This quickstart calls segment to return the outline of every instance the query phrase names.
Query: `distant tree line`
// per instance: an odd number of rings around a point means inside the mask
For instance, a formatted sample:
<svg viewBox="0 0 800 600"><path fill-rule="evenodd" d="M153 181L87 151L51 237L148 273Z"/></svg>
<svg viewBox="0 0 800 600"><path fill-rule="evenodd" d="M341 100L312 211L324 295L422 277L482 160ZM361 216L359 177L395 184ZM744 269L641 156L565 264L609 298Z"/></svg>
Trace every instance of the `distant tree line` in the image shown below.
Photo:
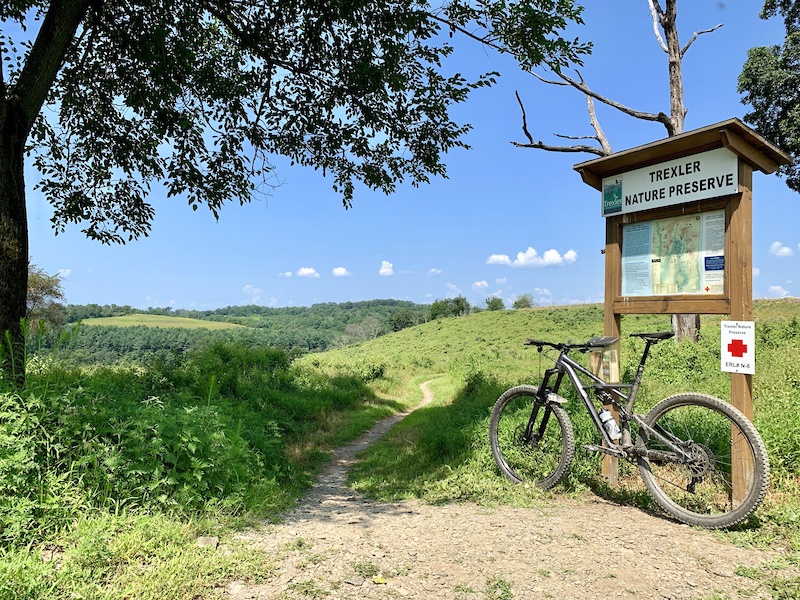
<svg viewBox="0 0 800 600"><path fill-rule="evenodd" d="M304 307L275 308L260 306L232 306L206 311L160 308L137 309L127 305L100 305L96 304L60 306L62 319L68 325L94 318L116 317L134 314L162 315L239 324L247 327L223 330L186 329L178 327L114 326L82 326L65 335L52 326L47 335L40 335L30 342L30 352L46 353L60 349L61 355L77 362L109 364L123 359L136 361L160 353L182 353L220 341L231 341L250 346L270 346L298 353L316 352L373 338L427 321L429 317L429 306L395 300L374 300L365 302L325 303Z"/></svg>
<svg viewBox="0 0 800 600"><path fill-rule="evenodd" d="M464 296L436 300L430 305L389 299L339 303L320 303L307 307L289 307L277 308L254 305L232 306L207 310L174 309L170 307L135 308L128 305L62 305L58 301L63 299L59 275L49 276L34 267L30 281L32 303L29 312L32 333L29 348L31 354L58 351L62 356L78 362L108 364L123 360L137 361L159 354L179 354L220 341L231 341L250 346L266 346L280 348L295 353L316 352L368 340L432 320L466 315L483 309L472 306ZM238 324L246 327L222 330L135 326L69 326L89 319L127 316L133 314L169 316ZM533 304L531 295L525 294L514 301L513 308L530 308ZM491 297L486 300L486 310L503 310L505 306L501 298ZM48 322L46 330L37 326L39 318Z"/></svg>

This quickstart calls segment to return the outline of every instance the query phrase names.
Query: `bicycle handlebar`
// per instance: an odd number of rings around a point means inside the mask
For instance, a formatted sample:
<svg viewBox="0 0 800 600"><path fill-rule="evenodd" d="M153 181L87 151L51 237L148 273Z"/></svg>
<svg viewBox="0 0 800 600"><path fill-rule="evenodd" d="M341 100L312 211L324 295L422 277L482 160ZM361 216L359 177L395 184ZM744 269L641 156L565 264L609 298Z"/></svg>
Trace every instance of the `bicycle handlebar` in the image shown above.
<svg viewBox="0 0 800 600"><path fill-rule="evenodd" d="M586 352L594 349L607 347L620 339L617 337L593 337L586 342L569 344L570 343L556 343L533 339L528 339L524 345L535 345L541 352L544 346L552 347L557 350L562 351L572 349L577 349L582 352Z"/></svg>
<svg viewBox="0 0 800 600"><path fill-rule="evenodd" d="M536 346L540 353L545 346L561 351L573 349L577 349L582 352L587 352L595 349L604 348L618 341L620 337L594 337L583 343L555 343L542 340L532 339L528 339L524 344ZM632 337L638 337L644 340L650 344L654 344L666 339L672 338L675 334L669 330L665 332L643 333L633 333L629 335Z"/></svg>

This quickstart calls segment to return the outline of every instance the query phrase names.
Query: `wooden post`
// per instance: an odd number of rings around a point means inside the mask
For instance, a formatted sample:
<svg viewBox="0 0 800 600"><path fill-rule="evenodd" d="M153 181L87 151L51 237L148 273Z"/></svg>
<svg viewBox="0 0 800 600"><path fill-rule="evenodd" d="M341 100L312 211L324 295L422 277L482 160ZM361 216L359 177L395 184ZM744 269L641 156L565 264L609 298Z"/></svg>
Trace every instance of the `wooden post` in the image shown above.
<svg viewBox="0 0 800 600"><path fill-rule="evenodd" d="M620 291L621 275L621 220L618 216L606 219L605 271L604 300L604 336L620 337L621 316L615 313L613 303ZM592 365L594 373L609 383L619 383L620 373L619 363L620 359L620 344L619 341L609 347L600 359L598 365ZM619 459L610 455L604 455L601 467L602 477L611 485L616 485L618 480ZM619 423L619 413L613 406L605 406L612 414L615 420Z"/></svg>
<svg viewBox="0 0 800 600"><path fill-rule="evenodd" d="M727 242L726 255L730 263L727 273L729 274L729 295L731 303L731 319L735 321L753 321L752 294L752 183L753 168L740 158L739 163L739 195L731 201L730 220ZM751 454L745 440L736 431L732 431L732 479L733 501L737 503L743 499L753 484L753 467ZM753 378L751 374L731 373L731 403L749 419L753 420Z"/></svg>

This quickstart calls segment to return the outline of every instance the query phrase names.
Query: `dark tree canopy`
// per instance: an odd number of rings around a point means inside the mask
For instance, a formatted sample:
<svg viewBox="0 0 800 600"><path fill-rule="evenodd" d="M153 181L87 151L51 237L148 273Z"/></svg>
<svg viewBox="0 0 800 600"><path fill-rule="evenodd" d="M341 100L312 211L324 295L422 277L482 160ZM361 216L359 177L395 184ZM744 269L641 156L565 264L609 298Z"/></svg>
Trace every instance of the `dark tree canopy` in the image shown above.
<svg viewBox="0 0 800 600"><path fill-rule="evenodd" d="M755 47L749 50L747 59L739 78L739 92L743 94L742 102L751 106L752 110L743 119L761 134L790 154L796 161L792 164L780 167L779 173L786 177L787 184L791 189L800 192L800 103L800 4L792 0L767 0L761 14L764 19L780 16L784 19L786 35L783 45Z"/></svg>
<svg viewBox="0 0 800 600"><path fill-rule="evenodd" d="M148 198L152 185L163 184L170 194L185 199L195 209L203 203L216 214L225 201L246 202L272 172L270 157L279 154L328 174L347 207L351 203L356 182L390 194L399 182L426 183L431 175L445 175L442 154L461 145L468 127L450 120L449 106L465 100L470 90L491 83L491 74L470 82L440 66L453 49L440 31L449 27L497 26L491 38L529 61L574 61L586 47L557 37L560 30L581 13L568 2L480 2L475 4L449 3L434 14L428 4L409 0L335 2L238 0L81 2L64 0L57 2L15 2L5 9L4 21L30 22L32 16L51 18L59 5L84 6L77 30L71 22L52 23L52 35L73 36L45 107L36 121L30 141L36 152L34 163L43 176L40 187L55 207L54 225L59 232L69 223L79 223L88 236L104 242L122 242L147 234L154 214ZM30 65L30 56L4 30L3 51L13 64ZM12 68L6 77L8 85L19 83L23 68Z"/></svg>
<svg viewBox="0 0 800 600"><path fill-rule="evenodd" d="M204 204L216 216L225 202L246 202L271 182L275 155L321 170L349 207L358 184L390 194L401 181L417 185L447 174L442 155L465 144L464 137L470 126L452 121L449 110L475 89L492 84L494 73L469 81L448 67L445 60L454 51L448 36L465 34L535 65L542 60L562 65L579 60L589 47L562 37L570 22L580 22L581 9L571 0L447 0L437 7L418 0L341 1L281 0L8 0L0 4L0 306L0 333L10 330L17 358L23 357L19 319L25 315L28 245L24 174L27 155L42 176L37 185L54 208L53 225L57 233L75 224L89 237L105 243L123 243L148 234L155 213L148 196L156 185L196 208Z"/></svg>

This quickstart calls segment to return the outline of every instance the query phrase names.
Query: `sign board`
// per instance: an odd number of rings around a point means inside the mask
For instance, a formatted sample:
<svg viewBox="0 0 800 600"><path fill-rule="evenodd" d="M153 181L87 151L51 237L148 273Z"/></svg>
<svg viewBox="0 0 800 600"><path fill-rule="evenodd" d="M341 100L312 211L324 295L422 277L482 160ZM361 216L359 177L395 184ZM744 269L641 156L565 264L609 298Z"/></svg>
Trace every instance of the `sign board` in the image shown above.
<svg viewBox="0 0 800 600"><path fill-rule="evenodd" d="M725 210L716 210L695 214L683 215L622 225L622 296L656 296L680 294L724 294L725 255Z"/></svg>
<svg viewBox="0 0 800 600"><path fill-rule="evenodd" d="M755 334L754 321L721 321L721 370L725 372L749 374L755 374Z"/></svg>
<svg viewBox="0 0 800 600"><path fill-rule="evenodd" d="M738 193L738 156L729 149L722 147L610 176L602 179L602 215L605 217L658 208Z"/></svg>
<svg viewBox="0 0 800 600"><path fill-rule="evenodd" d="M791 164L791 157L735 118L599 158L573 166L585 183L601 193L601 215L606 218L604 336L620 337L622 314L727 314L732 321L722 323L721 369L731 372L731 403L749 418L753 417L754 328L752 321L752 189L753 169L772 174L782 165ZM741 499L748 488L748 473L753 469L738 451L739 443L732 443L731 487L734 500ZM616 458L604 457L603 473L611 483L617 481ZM677 248L658 238L658 233L677 232ZM677 271L687 264L692 270L687 278ZM669 283L660 282L665 265ZM620 350L619 340L609 349ZM710 292L719 285L723 292ZM723 209L724 219L719 218L719 209ZM715 271L722 271L720 282Z"/></svg>

